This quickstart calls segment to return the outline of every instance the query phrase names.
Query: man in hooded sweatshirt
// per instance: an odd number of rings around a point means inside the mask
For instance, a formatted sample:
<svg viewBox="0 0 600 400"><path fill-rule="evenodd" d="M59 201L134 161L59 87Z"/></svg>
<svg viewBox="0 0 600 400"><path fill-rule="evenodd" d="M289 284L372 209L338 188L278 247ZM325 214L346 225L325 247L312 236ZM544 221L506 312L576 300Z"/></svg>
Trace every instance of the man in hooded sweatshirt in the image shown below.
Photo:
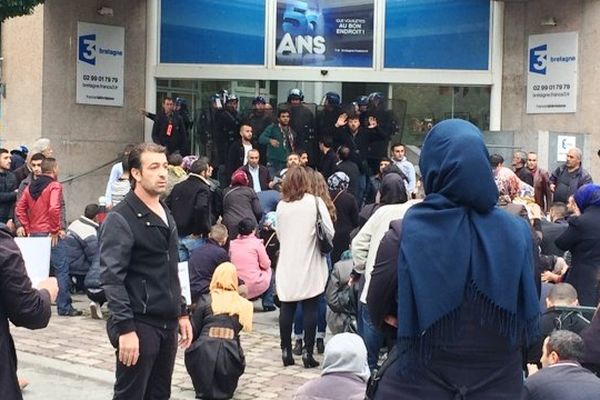
<svg viewBox="0 0 600 400"><path fill-rule="evenodd" d="M23 194L17 203L15 213L23 228L26 236L35 237L51 237L51 255L50 264L55 270L59 288L57 300L58 314L64 316L79 316L83 313L73 308L70 292L71 281L69 275L69 269L66 260L66 248L64 243L65 233L63 229L62 194L62 185L57 181L58 173L58 164L55 158L47 157L42 161L41 174L24 190Z"/></svg>

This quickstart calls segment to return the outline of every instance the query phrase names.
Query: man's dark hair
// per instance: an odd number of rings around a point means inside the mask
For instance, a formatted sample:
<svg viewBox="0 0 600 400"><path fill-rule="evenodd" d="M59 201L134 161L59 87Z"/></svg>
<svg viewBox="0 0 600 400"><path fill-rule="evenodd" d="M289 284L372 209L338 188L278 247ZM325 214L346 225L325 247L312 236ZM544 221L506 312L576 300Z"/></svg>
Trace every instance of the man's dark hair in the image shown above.
<svg viewBox="0 0 600 400"><path fill-rule="evenodd" d="M4 148L0 148L0 154L9 153L9 152L8 150Z"/></svg>
<svg viewBox="0 0 600 400"><path fill-rule="evenodd" d="M47 157L42 161L41 168L41 173L44 174L48 174L53 173L57 165L57 161L56 159L51 157Z"/></svg>
<svg viewBox="0 0 600 400"><path fill-rule="evenodd" d="M99 211L99 205L97 204L87 204L84 211L84 216L89 219L93 220L97 215Z"/></svg>
<svg viewBox="0 0 600 400"><path fill-rule="evenodd" d="M547 344L547 353L556 352L561 361L580 361L585 351L585 345L583 339L576 333L566 330L555 330L549 337Z"/></svg>
<svg viewBox="0 0 600 400"><path fill-rule="evenodd" d="M387 162L392 163L392 160L388 157L382 157L379 161L379 163L383 162Z"/></svg>
<svg viewBox="0 0 600 400"><path fill-rule="evenodd" d="M130 153L128 159L129 169L128 167L129 174L129 178L132 188L135 189L136 182L131 172L133 168L140 170L142 169L141 156L144 152L148 152L161 153L166 154L166 148L158 144L149 142L143 142L135 146Z"/></svg>
<svg viewBox="0 0 600 400"><path fill-rule="evenodd" d="M176 152L168 155L167 160L169 165L176 166L181 166L182 162L183 162L183 158L181 154L177 152Z"/></svg>
<svg viewBox="0 0 600 400"><path fill-rule="evenodd" d="M393 143L391 147L391 151L393 152L395 148L401 146L405 148L405 145L403 143L399 142L394 142L396 143Z"/></svg>
<svg viewBox="0 0 600 400"><path fill-rule="evenodd" d="M190 168L190 173L198 174L198 175L208 170L208 165L207 161L201 158L193 162Z"/></svg>
<svg viewBox="0 0 600 400"><path fill-rule="evenodd" d="M239 133L241 133L243 127L246 126L252 128L252 126L249 122L245 121L246 122L242 122L239 127Z"/></svg>
<svg viewBox="0 0 600 400"><path fill-rule="evenodd" d="M255 220L251 218L243 218L238 224L238 231L240 235L247 235L251 234L254 229L255 229L257 225L256 220Z"/></svg>
<svg viewBox="0 0 600 400"><path fill-rule="evenodd" d="M31 161L43 161L46 157L41 153L36 153L34 154L33 154L30 160Z"/></svg>
<svg viewBox="0 0 600 400"><path fill-rule="evenodd" d="M280 118L281 115L285 113L290 114L290 113L289 109L285 108L279 108L277 114L277 118Z"/></svg>
<svg viewBox="0 0 600 400"><path fill-rule="evenodd" d="M163 99L163 103L162 101L163 105L166 101L170 100L173 101L173 98L169 96L165 96Z"/></svg>
<svg viewBox="0 0 600 400"><path fill-rule="evenodd" d="M297 149L296 152L299 156L303 156L301 155L306 154L308 155L308 151L304 149Z"/></svg>
<svg viewBox="0 0 600 400"><path fill-rule="evenodd" d="M125 155L126 156L134 149L135 145L136 144L128 143L123 149L121 153L121 155Z"/></svg>
<svg viewBox="0 0 600 400"><path fill-rule="evenodd" d="M345 161L350 159L351 151L349 147L345 146L341 146L338 150L338 156L341 161Z"/></svg>
<svg viewBox="0 0 600 400"><path fill-rule="evenodd" d="M504 158L499 154L493 154L489 157L489 161L492 168L497 168L499 165L504 163Z"/></svg>
<svg viewBox="0 0 600 400"><path fill-rule="evenodd" d="M352 112L348 114L347 119L350 120L360 119L360 115L358 113Z"/></svg>
<svg viewBox="0 0 600 400"><path fill-rule="evenodd" d="M556 218L558 219L565 218L568 212L568 209L566 204L562 202L557 202L553 203L550 209L550 210L554 212Z"/></svg>
<svg viewBox="0 0 600 400"><path fill-rule="evenodd" d="M324 147L331 148L333 145L333 139L331 136L327 135L325 136L323 136L319 141L319 143L323 144Z"/></svg>

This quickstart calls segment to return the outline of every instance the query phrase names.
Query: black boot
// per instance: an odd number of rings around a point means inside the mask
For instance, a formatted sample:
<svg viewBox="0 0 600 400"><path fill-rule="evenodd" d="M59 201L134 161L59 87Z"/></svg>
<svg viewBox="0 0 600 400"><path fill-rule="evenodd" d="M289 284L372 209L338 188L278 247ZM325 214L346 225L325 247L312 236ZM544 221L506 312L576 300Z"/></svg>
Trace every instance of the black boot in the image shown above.
<svg viewBox="0 0 600 400"><path fill-rule="evenodd" d="M323 354L325 349L324 340L323 338L317 338L316 341L316 345L318 354Z"/></svg>
<svg viewBox="0 0 600 400"><path fill-rule="evenodd" d="M284 367L292 365L296 364L295 363L291 350L289 348L285 348L283 349L282 350L282 360Z"/></svg>
<svg viewBox="0 0 600 400"><path fill-rule="evenodd" d="M313 368L317 367L321 364L313 358L313 356L312 352L308 352L308 350L307 349L303 349L302 354L302 358L303 364L305 368Z"/></svg>
<svg viewBox="0 0 600 400"><path fill-rule="evenodd" d="M292 353L295 355L300 355L302 354L303 344L303 340L301 339L297 339L295 342L294 349L293 347Z"/></svg>

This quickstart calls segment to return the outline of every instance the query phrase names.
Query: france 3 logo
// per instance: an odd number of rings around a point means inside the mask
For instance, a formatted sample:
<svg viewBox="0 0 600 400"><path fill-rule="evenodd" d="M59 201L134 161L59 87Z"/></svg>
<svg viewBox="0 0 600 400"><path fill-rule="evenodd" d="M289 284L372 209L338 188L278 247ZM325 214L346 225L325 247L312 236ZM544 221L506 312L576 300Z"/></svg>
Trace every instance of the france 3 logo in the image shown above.
<svg viewBox="0 0 600 400"><path fill-rule="evenodd" d="M80 35L79 37L78 54L78 59L83 62L87 63L91 65L96 65L96 52L97 54L96 45L96 34Z"/></svg>
<svg viewBox="0 0 600 400"><path fill-rule="evenodd" d="M542 75L546 75L547 71L548 51L548 44L543 44L538 46L534 47L529 50L529 72Z"/></svg>

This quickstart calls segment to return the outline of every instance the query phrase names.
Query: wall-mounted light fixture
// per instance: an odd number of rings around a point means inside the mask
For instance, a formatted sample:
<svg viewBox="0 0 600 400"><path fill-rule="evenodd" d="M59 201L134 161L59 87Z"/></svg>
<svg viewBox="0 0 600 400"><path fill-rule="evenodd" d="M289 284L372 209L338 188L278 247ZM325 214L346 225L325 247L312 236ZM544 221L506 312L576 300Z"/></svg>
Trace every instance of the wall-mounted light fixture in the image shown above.
<svg viewBox="0 0 600 400"><path fill-rule="evenodd" d="M102 16L109 17L113 17L114 15L114 13L113 8L103 6L97 9L97 13Z"/></svg>
<svg viewBox="0 0 600 400"><path fill-rule="evenodd" d="M542 19L542 21L540 23L541 26L553 26L551 27L557 26L557 22L555 18L553 17L549 17Z"/></svg>

